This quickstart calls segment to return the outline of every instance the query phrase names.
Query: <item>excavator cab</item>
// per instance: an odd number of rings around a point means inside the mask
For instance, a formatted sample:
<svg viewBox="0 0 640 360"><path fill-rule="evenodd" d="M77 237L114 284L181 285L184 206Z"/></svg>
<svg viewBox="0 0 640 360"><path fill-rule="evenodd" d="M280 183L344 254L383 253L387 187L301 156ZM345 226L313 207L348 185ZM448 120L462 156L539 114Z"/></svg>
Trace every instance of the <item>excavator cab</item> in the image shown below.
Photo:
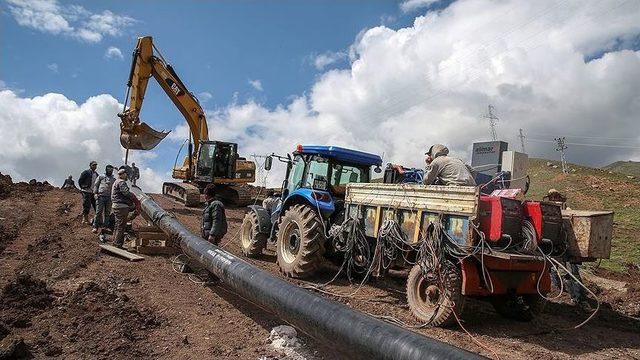
<svg viewBox="0 0 640 360"><path fill-rule="evenodd" d="M198 182L209 183L213 182L215 178L224 178L231 179L235 177L237 154L237 144L217 141L201 141L198 151L194 180Z"/></svg>

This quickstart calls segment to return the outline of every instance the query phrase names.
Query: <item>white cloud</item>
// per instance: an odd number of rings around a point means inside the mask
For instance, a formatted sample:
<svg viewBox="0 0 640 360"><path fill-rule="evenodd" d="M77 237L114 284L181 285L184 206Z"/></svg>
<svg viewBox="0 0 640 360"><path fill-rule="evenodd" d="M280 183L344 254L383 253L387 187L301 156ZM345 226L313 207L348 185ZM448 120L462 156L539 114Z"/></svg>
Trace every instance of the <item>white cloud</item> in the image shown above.
<svg viewBox="0 0 640 360"><path fill-rule="evenodd" d="M135 23L135 19L128 16L115 14L109 10L105 10L101 13L92 13L79 5L60 5L57 0L7 0L11 14L19 25L54 35L64 35L81 41L93 43L100 42L104 36L118 36L122 34L123 30Z"/></svg>
<svg viewBox="0 0 640 360"><path fill-rule="evenodd" d="M248 82L255 90L259 91L263 91L263 87L260 79L253 80L249 79Z"/></svg>
<svg viewBox="0 0 640 360"><path fill-rule="evenodd" d="M81 171L88 167L89 160L98 160L100 172L108 164L118 165L123 163L124 154L119 142L119 120L116 115L123 105L110 95L99 95L90 98L80 105L60 94L51 93L31 98L24 98L9 90L1 90L0 95L0 133L5 140L10 139L12 146L0 146L0 172L9 174L16 180L28 180L32 178L46 180L59 187L64 178L71 173L76 181ZM146 160L154 157L140 152L131 152L131 159L136 159L142 172L141 185L147 191L160 191L162 181L169 177L165 174L158 174L146 165Z"/></svg>
<svg viewBox="0 0 640 360"><path fill-rule="evenodd" d="M400 9L404 12L406 13L414 11L418 9L427 7L432 4L439 2L441 0L405 0L400 3Z"/></svg>
<svg viewBox="0 0 640 360"><path fill-rule="evenodd" d="M631 38L640 34L640 7L618 1L558 3L554 1L517 1L461 0L440 11L416 18L413 26L396 30L382 26L363 31L352 46L354 57L350 69L328 71L321 76L308 92L283 105L271 109L254 102L235 103L207 114L216 139L238 142L241 155L290 152L297 143L327 144L340 145L386 155L384 160L423 167L423 152L434 142L446 143L455 155L468 161L472 142L490 138L488 123L482 116L489 104L495 105L500 115L498 135L511 143L512 148L518 149L517 129L522 128L528 133L568 134L590 136L636 138L635 147L640 141L640 80L640 52L611 48L617 38ZM568 146L568 161L597 165L623 159L640 159L640 151L636 149ZM527 142L528 150L533 157L559 158L552 144ZM584 57L610 47L610 52L599 58L586 62ZM282 175L273 174L272 185L277 185Z"/></svg>
<svg viewBox="0 0 640 360"><path fill-rule="evenodd" d="M336 52L331 52L329 51L314 57L313 62L314 65L317 70L322 70L326 67L339 61L347 58L347 53L342 51Z"/></svg>
<svg viewBox="0 0 640 360"><path fill-rule="evenodd" d="M209 92L205 92L207 91L198 93L198 99L202 101L202 102L206 102L212 99L213 97L213 95Z"/></svg>
<svg viewBox="0 0 640 360"><path fill-rule="evenodd" d="M59 71L58 64L56 63L50 63L52 64L48 64L47 67L50 71L54 73L58 73Z"/></svg>
<svg viewBox="0 0 640 360"><path fill-rule="evenodd" d="M123 55L120 49L116 47L112 46L108 47L105 53L105 57L108 59L117 59L121 60L123 59Z"/></svg>

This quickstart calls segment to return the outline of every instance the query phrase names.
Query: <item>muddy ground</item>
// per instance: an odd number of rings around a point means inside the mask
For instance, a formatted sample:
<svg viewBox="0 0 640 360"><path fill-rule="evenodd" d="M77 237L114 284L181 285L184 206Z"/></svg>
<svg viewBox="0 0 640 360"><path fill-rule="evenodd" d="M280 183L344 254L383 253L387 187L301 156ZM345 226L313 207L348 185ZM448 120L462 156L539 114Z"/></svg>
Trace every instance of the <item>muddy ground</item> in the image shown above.
<svg viewBox="0 0 640 360"><path fill-rule="evenodd" d="M243 359L282 358L266 341L272 328L283 322L237 297L223 286L203 286L196 278L173 271L172 257L148 256L141 262L130 262L100 253L96 236L87 227L80 224L81 201L78 193L53 188L45 184L11 184L4 176L0 180L0 305L0 358L15 356L41 358L55 356L63 358L239 358ZM569 329L589 315L571 306L565 297L548 304L544 315L529 324L500 318L489 305L473 300L462 321L471 336L458 327L450 329L428 328L415 330L423 334L487 356L520 359L541 358L546 359L583 358L640 358L640 288L637 269L629 269L628 274L597 272L598 276L628 283L622 291L590 285L603 301L599 315L581 329ZM403 280L398 277L363 286L351 297L321 294L369 314L392 317L408 324L414 324L405 300ZM186 209L166 198L155 196L159 203L195 232L199 226L199 209ZM229 233L222 242L224 249L239 255L237 234L245 209L228 209ZM341 358L329 347L302 335L307 351L319 358ZM274 253L266 252L264 256L250 262L271 273L278 274ZM342 278L326 288L331 293L350 294L357 288ZM316 281L320 283L331 279L336 269L329 267Z"/></svg>

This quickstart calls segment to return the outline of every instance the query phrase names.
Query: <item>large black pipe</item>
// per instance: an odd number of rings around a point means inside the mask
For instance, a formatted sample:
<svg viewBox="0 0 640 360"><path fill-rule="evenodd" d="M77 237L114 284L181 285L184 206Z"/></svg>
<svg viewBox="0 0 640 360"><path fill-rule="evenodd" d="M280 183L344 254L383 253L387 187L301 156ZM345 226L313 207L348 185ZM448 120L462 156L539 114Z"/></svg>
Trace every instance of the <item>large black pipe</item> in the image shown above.
<svg viewBox="0 0 640 360"><path fill-rule="evenodd" d="M156 225L171 237L178 240L184 253L198 262L218 277L237 294L300 329L315 339L350 355L350 358L381 359L469 359L483 358L478 355L442 342L418 334L356 311L337 302L324 298L271 275L242 260L230 253L194 235L170 214L164 210L138 188L133 187L133 192L141 201L142 209Z"/></svg>

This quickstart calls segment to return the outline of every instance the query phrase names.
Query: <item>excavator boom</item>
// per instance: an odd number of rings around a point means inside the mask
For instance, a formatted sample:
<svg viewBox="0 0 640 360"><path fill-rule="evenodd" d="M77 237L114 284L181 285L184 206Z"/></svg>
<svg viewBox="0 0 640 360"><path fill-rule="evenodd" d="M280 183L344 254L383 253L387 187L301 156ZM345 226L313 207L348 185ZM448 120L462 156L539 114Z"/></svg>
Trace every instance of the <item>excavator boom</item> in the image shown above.
<svg viewBox="0 0 640 360"><path fill-rule="evenodd" d="M124 148L134 150L151 150L167 136L168 132L155 130L140 120L140 114L149 79L153 77L178 109L188 124L190 132L188 155L182 164L173 169L172 177L183 182L171 182L163 184L163 193L178 199L187 205L195 205L199 202L201 189L210 184L215 184L217 194L229 203L236 205L246 205L250 199L245 184L255 181L255 163L237 156L237 144L218 141L210 141L205 114L197 99L186 87L172 67L165 60L153 43L151 36L145 36L138 39L134 52L127 85L128 87L124 111L118 115L121 120L121 129L120 142Z"/></svg>

